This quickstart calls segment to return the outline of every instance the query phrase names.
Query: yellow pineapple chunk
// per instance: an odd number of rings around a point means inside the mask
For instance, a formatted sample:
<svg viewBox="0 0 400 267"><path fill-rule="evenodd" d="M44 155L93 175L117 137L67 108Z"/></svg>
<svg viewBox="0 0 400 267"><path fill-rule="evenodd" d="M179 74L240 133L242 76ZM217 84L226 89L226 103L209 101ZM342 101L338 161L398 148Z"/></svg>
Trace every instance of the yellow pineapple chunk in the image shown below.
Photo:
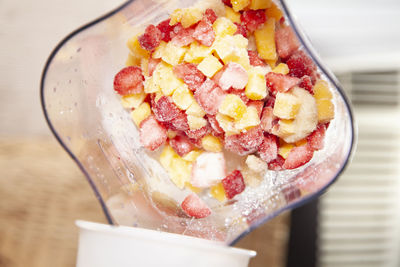
<svg viewBox="0 0 400 267"><path fill-rule="evenodd" d="M202 190L204 189L193 186L190 182L185 182L185 187L189 189L190 190L195 193L199 193L203 191Z"/></svg>
<svg viewBox="0 0 400 267"><path fill-rule="evenodd" d="M323 99L332 99L332 94L329 88L329 86L327 82L323 80L318 80L314 86L313 89L314 93L314 97L316 100Z"/></svg>
<svg viewBox="0 0 400 267"><path fill-rule="evenodd" d="M287 158L290 152L294 146L293 144L287 143L284 142L284 143L280 145L278 152L278 154L282 156L285 160Z"/></svg>
<svg viewBox="0 0 400 267"><path fill-rule="evenodd" d="M231 0L232 7L235 12L237 12L242 10L248 6L249 6L249 5L251 1L252 0Z"/></svg>
<svg viewBox="0 0 400 267"><path fill-rule="evenodd" d="M200 106L196 101L193 101L189 108L186 110L186 114L189 115L191 115L199 117L205 117L203 116L207 114L206 113Z"/></svg>
<svg viewBox="0 0 400 267"><path fill-rule="evenodd" d="M154 77L147 78L144 83L144 91L146 94L153 93L160 93L161 91L159 85L155 82Z"/></svg>
<svg viewBox="0 0 400 267"><path fill-rule="evenodd" d="M219 108L219 112L222 114L229 116L235 120L237 121L238 120L243 117L243 116L246 111L247 107L241 99L240 97L234 94L229 94L225 96L225 97Z"/></svg>
<svg viewBox="0 0 400 267"><path fill-rule="evenodd" d="M276 66L276 67L272 69L272 72L277 73L283 74L285 75L289 73L289 69L287 65L288 64L282 63L281 63Z"/></svg>
<svg viewBox="0 0 400 267"><path fill-rule="evenodd" d="M160 163L163 167L165 169L168 171L170 169L173 158L179 158L179 155L175 152L171 146L167 145L166 145L160 155L160 160L159 158Z"/></svg>
<svg viewBox="0 0 400 267"><path fill-rule="evenodd" d="M259 186L260 184L263 179L263 173L265 172L258 172L253 170L247 166L244 166L242 170L241 170L246 186L255 187Z"/></svg>
<svg viewBox="0 0 400 267"><path fill-rule="evenodd" d="M211 196L218 200L218 201L222 202L226 200L226 196L224 188L222 184L223 183L218 183L217 185L213 186L210 188L210 192Z"/></svg>
<svg viewBox="0 0 400 267"><path fill-rule="evenodd" d="M289 93L281 93L277 92L276 97L275 104L273 110L273 114L278 117L284 119L294 119L299 110L299 109L301 105L301 101L295 96Z"/></svg>
<svg viewBox="0 0 400 267"><path fill-rule="evenodd" d="M184 61L191 63L199 64L203 59L212 53L212 48L200 44L196 41L192 43L191 44L188 51L186 53L184 57Z"/></svg>
<svg viewBox="0 0 400 267"><path fill-rule="evenodd" d="M174 91L178 88L184 86L184 83L174 75L172 66L169 65L162 62L157 65L152 77L154 81L155 84L159 86L163 94L168 96L173 94Z"/></svg>
<svg viewBox="0 0 400 267"><path fill-rule="evenodd" d="M128 55L127 61L126 59L125 65L126 67L133 66L139 66L141 63L141 58L135 56L130 53Z"/></svg>
<svg viewBox="0 0 400 267"><path fill-rule="evenodd" d="M273 18L276 20L274 21L278 21L283 17L283 13L282 12L276 4L272 2L271 5L266 11L267 18Z"/></svg>
<svg viewBox="0 0 400 267"><path fill-rule="evenodd" d="M307 140L305 139L304 139L297 141L295 144L297 147L302 146L307 144Z"/></svg>
<svg viewBox="0 0 400 267"><path fill-rule="evenodd" d="M202 146L204 149L205 150L211 152L221 152L222 150L222 144L220 140L216 137L212 135L205 135L201 140Z"/></svg>
<svg viewBox="0 0 400 267"><path fill-rule="evenodd" d="M214 22L213 27L214 31L217 37L222 37L226 35L231 35L235 34L237 30L237 26L230 20L228 18L222 17L220 17Z"/></svg>
<svg viewBox="0 0 400 267"><path fill-rule="evenodd" d="M334 106L330 99L318 99L316 102L317 106L318 116L318 122L323 123L324 123L328 122L334 118Z"/></svg>
<svg viewBox="0 0 400 267"><path fill-rule="evenodd" d="M223 66L219 61L217 58L212 55L207 55L209 56L205 57L197 67L203 74L210 78L214 76Z"/></svg>
<svg viewBox="0 0 400 267"><path fill-rule="evenodd" d="M161 41L160 45L156 48L152 54L152 57L156 59L161 59L164 53L165 49L167 45L167 43L163 41Z"/></svg>
<svg viewBox="0 0 400 267"><path fill-rule="evenodd" d="M240 20L241 14L239 12L235 12L231 7L226 6L225 8L226 14L224 15L234 23L241 23L241 18Z"/></svg>
<svg viewBox="0 0 400 267"><path fill-rule="evenodd" d="M237 34L232 37L233 39L233 41L236 47L241 48L243 48L247 50L248 45L249 43L248 39L244 37L244 36L240 34Z"/></svg>
<svg viewBox="0 0 400 267"><path fill-rule="evenodd" d="M203 16L203 12L201 9L197 8L187 8L186 10L185 8L181 19L181 23L184 28L187 28L193 25L201 20Z"/></svg>
<svg viewBox="0 0 400 267"><path fill-rule="evenodd" d="M258 52L261 58L265 60L276 60L277 58L276 48L275 43L275 19L271 18L269 18L262 28L255 31L254 34L256 40L256 44Z"/></svg>
<svg viewBox="0 0 400 267"><path fill-rule="evenodd" d="M257 109L254 107L248 107L242 118L238 121L236 122L235 127L241 131L250 129L251 128L260 124L260 120Z"/></svg>
<svg viewBox="0 0 400 267"><path fill-rule="evenodd" d="M172 14L170 16L170 20L169 25L173 26L174 25L180 22L181 22L183 14L184 14L184 10L180 9L175 9L177 10L174 10Z"/></svg>
<svg viewBox="0 0 400 267"><path fill-rule="evenodd" d="M169 64L173 66L177 65L183 60L184 56L188 49L189 48L184 47L180 47L175 45L171 42L169 42L165 47L163 51L162 52L162 60Z"/></svg>
<svg viewBox="0 0 400 267"><path fill-rule="evenodd" d="M144 57L148 57L150 56L150 52L142 48L138 40L138 36L134 36L128 40L127 45L131 53L134 57L140 57L138 58Z"/></svg>
<svg viewBox="0 0 400 267"><path fill-rule="evenodd" d="M122 106L126 109L138 108L143 102L146 96L146 95L143 91L142 93L134 94L127 95L122 97L121 102Z"/></svg>
<svg viewBox="0 0 400 267"><path fill-rule="evenodd" d="M189 128L192 130L196 130L201 128L207 125L207 120L202 117L192 116L194 115L188 115L187 117Z"/></svg>
<svg viewBox="0 0 400 267"><path fill-rule="evenodd" d="M224 131L227 136L238 134L240 133L240 130L236 129L234 123L234 119L231 118L231 117L224 115L220 113L217 113L216 118L220 126Z"/></svg>
<svg viewBox="0 0 400 267"><path fill-rule="evenodd" d="M196 160L203 152L198 150L193 150L191 151L182 157L185 160L191 162L195 162Z"/></svg>
<svg viewBox="0 0 400 267"><path fill-rule="evenodd" d="M212 46L212 48L216 53L218 57L222 60L228 56L235 52L235 46L232 45L234 42L233 36L228 35L226 36L220 37L215 40Z"/></svg>
<svg viewBox="0 0 400 267"><path fill-rule="evenodd" d="M296 132L296 129L295 125L292 120L291 120L282 119L278 121L279 125L278 132L274 132L274 127L273 130L273 134L278 136L284 138L293 134Z"/></svg>
<svg viewBox="0 0 400 267"><path fill-rule="evenodd" d="M249 70L251 66L250 67L250 62L247 49L243 48L236 48L232 51L232 53L222 59L225 64L227 64L230 62L234 62L240 64L245 70Z"/></svg>
<svg viewBox="0 0 400 267"><path fill-rule="evenodd" d="M150 76L149 73L148 67L149 59L147 58L142 58L140 62L140 68L142 69L143 75L147 77Z"/></svg>
<svg viewBox="0 0 400 267"><path fill-rule="evenodd" d="M176 137L177 136L177 132L169 129L167 132L167 137L170 139L172 139Z"/></svg>
<svg viewBox="0 0 400 267"><path fill-rule="evenodd" d="M192 163L184 160L180 156L172 158L169 170L168 171L170 178L175 184L178 188L183 189L185 185L185 183L190 181L192 168Z"/></svg>
<svg viewBox="0 0 400 267"><path fill-rule="evenodd" d="M192 93L188 88L186 84L185 84L182 86L177 88L174 92L172 96L172 99L176 106L182 110L184 110L188 109L195 100Z"/></svg>
<svg viewBox="0 0 400 267"><path fill-rule="evenodd" d="M277 59L279 58L277 58L273 60L265 60L265 61L270 67L272 69L276 67Z"/></svg>
<svg viewBox="0 0 400 267"><path fill-rule="evenodd" d="M272 0L251 0L251 4L250 4L249 8L255 10L261 9L265 9L271 7L272 3Z"/></svg>
<svg viewBox="0 0 400 267"><path fill-rule="evenodd" d="M147 102L144 102L137 108L131 112L131 117L134 122L137 126L139 126L141 122L151 115L151 111L150 106Z"/></svg>
<svg viewBox="0 0 400 267"><path fill-rule="evenodd" d="M245 162L249 169L255 172L260 173L261 173L267 170L268 168L268 164L260 158L256 156L252 155L247 156L247 157Z"/></svg>
<svg viewBox="0 0 400 267"><path fill-rule="evenodd" d="M248 98L252 100L261 100L265 98L268 94L265 77L265 72L259 67L253 67L255 68L250 68L248 71L249 79L248 84L247 84L245 89L245 93Z"/></svg>

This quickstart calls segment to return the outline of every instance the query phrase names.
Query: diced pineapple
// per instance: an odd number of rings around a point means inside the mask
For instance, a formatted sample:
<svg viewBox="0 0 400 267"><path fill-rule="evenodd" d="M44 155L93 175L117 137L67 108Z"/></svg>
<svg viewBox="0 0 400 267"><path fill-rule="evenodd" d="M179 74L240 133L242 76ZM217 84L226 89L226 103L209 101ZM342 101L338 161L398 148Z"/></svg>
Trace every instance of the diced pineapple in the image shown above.
<svg viewBox="0 0 400 267"><path fill-rule="evenodd" d="M222 17L220 17L214 22L213 27L214 31L217 37L222 37L226 35L231 35L235 34L237 30L237 26L230 20L228 18Z"/></svg>
<svg viewBox="0 0 400 267"><path fill-rule="evenodd" d="M258 187L260 184L263 178L263 173L265 172L257 172L251 169L247 166L244 166L242 170L241 170L246 186L254 187Z"/></svg>
<svg viewBox="0 0 400 267"><path fill-rule="evenodd" d="M255 10L261 9L265 9L271 7L272 1L273 0L251 0L251 4L250 4L249 8Z"/></svg>
<svg viewBox="0 0 400 267"><path fill-rule="evenodd" d="M247 38L246 39L243 35L239 34L237 34L232 37L235 45L236 47L241 48L247 49L248 47L249 42Z"/></svg>
<svg viewBox="0 0 400 267"><path fill-rule="evenodd" d="M265 61L269 66L272 70L274 67L275 69L276 65L278 58L277 58L273 60L265 60Z"/></svg>
<svg viewBox="0 0 400 267"><path fill-rule="evenodd" d="M231 117L232 118L236 121L243 117L243 115L246 111L247 107L241 99L240 97L234 94L230 94L226 95L223 101L220 105L219 110L220 113Z"/></svg>
<svg viewBox="0 0 400 267"><path fill-rule="evenodd" d="M253 155L249 155L246 159L246 164L251 170L259 173L262 172L266 171L268 168L268 167L267 163L258 157Z"/></svg>
<svg viewBox="0 0 400 267"><path fill-rule="evenodd" d="M222 202L226 200L226 196L224 188L222 184L223 183L218 183L217 185L213 186L210 188L210 192L211 196L218 200L218 201Z"/></svg>
<svg viewBox="0 0 400 267"><path fill-rule="evenodd" d="M144 57L148 57L150 56L150 52L142 48L138 40L138 36L134 36L128 40L127 45L130 51L134 57L140 57L138 58Z"/></svg>
<svg viewBox="0 0 400 267"><path fill-rule="evenodd" d="M279 119L279 127L278 132L274 132L274 127L272 133L280 137L284 138L293 134L296 132L296 128L295 125L292 120L281 119L280 121Z"/></svg>
<svg viewBox="0 0 400 267"><path fill-rule="evenodd" d="M226 14L224 15L234 23L241 23L241 14L239 12L235 12L231 7L226 6L225 8Z"/></svg>
<svg viewBox="0 0 400 267"><path fill-rule="evenodd" d="M223 66L219 61L217 58L212 55L207 55L209 56L205 57L197 67L203 74L210 78L214 76L216 72L218 72Z"/></svg>
<svg viewBox="0 0 400 267"><path fill-rule="evenodd" d="M177 88L174 92L172 96L172 99L176 106L182 110L184 110L188 109L195 100L192 93L188 88L186 84L184 84L184 85Z"/></svg>
<svg viewBox="0 0 400 267"><path fill-rule="evenodd" d="M204 149L205 150L211 152L221 152L222 150L222 145L220 139L212 135L205 135L201 140L202 146Z"/></svg>
<svg viewBox="0 0 400 267"><path fill-rule="evenodd" d="M175 9L177 10L174 10L172 14L170 16L170 23L168 23L172 26L180 22L182 19L183 13L184 15L184 10L180 9Z"/></svg>
<svg viewBox="0 0 400 267"><path fill-rule="evenodd" d="M164 53L164 51L167 45L167 43L163 41L161 41L160 45L156 48L152 54L152 57L156 59L158 59L162 58L162 57Z"/></svg>
<svg viewBox="0 0 400 267"><path fill-rule="evenodd" d="M194 115L188 115L187 117L189 128L192 130L196 130L201 128L207 125L207 120L202 117L192 116Z"/></svg>
<svg viewBox="0 0 400 267"><path fill-rule="evenodd" d="M155 84L159 86L163 94L168 96L173 94L174 91L178 88L184 86L184 83L174 75L172 66L169 65L162 62L162 63L158 64L154 72L152 77L154 81Z"/></svg>
<svg viewBox="0 0 400 267"><path fill-rule="evenodd" d="M188 48L184 47L180 47L175 45L171 42L169 42L165 47L162 53L162 60L169 64L173 66L178 65L183 59L185 54L188 50Z"/></svg>
<svg viewBox="0 0 400 267"><path fill-rule="evenodd" d="M216 53L218 57L222 60L231 54L234 53L235 48L232 44L234 43L234 40L232 36L223 36L225 37L220 37L215 40L212 46L212 48Z"/></svg>
<svg viewBox="0 0 400 267"><path fill-rule="evenodd" d="M283 63L280 63L279 65L272 69L272 72L277 73L283 74L285 75L289 73L289 69L287 64Z"/></svg>
<svg viewBox="0 0 400 267"><path fill-rule="evenodd" d="M276 97L275 104L273 110L273 114L278 117L284 119L294 119L299 110L299 109L301 105L301 101L295 96L289 93L281 93L277 92Z"/></svg>
<svg viewBox="0 0 400 267"><path fill-rule="evenodd" d="M161 92L161 90L157 83L155 82L154 77L149 77L151 78L147 78L144 83L144 92L147 94L152 93L156 93Z"/></svg>
<svg viewBox="0 0 400 267"><path fill-rule="evenodd" d="M196 64L200 63L203 59L212 53L212 47L208 47L200 44L196 41L190 45L189 49L186 53L184 57L184 61L191 63L195 63Z"/></svg>
<svg viewBox="0 0 400 267"><path fill-rule="evenodd" d="M147 58L142 58L140 62L140 66L142 70L144 76L148 77L149 75L150 77L149 72L148 66L149 64L149 59Z"/></svg>
<svg viewBox="0 0 400 267"><path fill-rule="evenodd" d="M330 99L319 99L316 101L317 105L318 117L318 122L320 123L324 123L328 122L334 118L334 106Z"/></svg>
<svg viewBox="0 0 400 267"><path fill-rule="evenodd" d="M168 171L170 178L175 184L178 188L183 189L185 185L185 183L190 181L192 168L192 163L184 160L178 156L173 158L172 159L169 170Z"/></svg>
<svg viewBox="0 0 400 267"><path fill-rule="evenodd" d="M267 18L273 18L276 20L274 21L278 21L283 17L283 13L282 12L276 4L272 2L271 5L266 11Z"/></svg>
<svg viewBox="0 0 400 267"><path fill-rule="evenodd" d="M247 49L243 48L239 48L235 47L232 53L222 59L225 64L227 64L230 62L234 62L240 64L245 70L249 70L251 66L250 67L250 62Z"/></svg>
<svg viewBox="0 0 400 267"><path fill-rule="evenodd" d="M260 124L260 117L259 117L257 109L254 107L248 107L246 111L241 119L235 123L235 127L239 130L241 131L250 129L251 128Z"/></svg>
<svg viewBox="0 0 400 267"><path fill-rule="evenodd" d="M287 158L290 152L294 146L293 144L283 142L280 146L278 152L278 154L282 156L285 160Z"/></svg>
<svg viewBox="0 0 400 267"><path fill-rule="evenodd" d="M138 127L142 121L151 115L151 111L150 106L147 102L144 102L137 108L131 112L131 117L134 122Z"/></svg>
<svg viewBox="0 0 400 267"><path fill-rule="evenodd" d="M224 131L227 136L238 134L240 133L240 130L237 129L234 124L234 119L231 118L231 117L224 115L220 113L217 113L216 118L220 126Z"/></svg>
<svg viewBox="0 0 400 267"><path fill-rule="evenodd" d="M193 186L190 182L185 182L185 187L189 189L190 190L195 193L199 193L203 191L202 190L204 189Z"/></svg>
<svg viewBox="0 0 400 267"><path fill-rule="evenodd" d="M235 12L237 12L242 10L248 6L249 6L249 5L251 1L252 0L231 0L232 7Z"/></svg>
<svg viewBox="0 0 400 267"><path fill-rule="evenodd" d="M205 114L206 116L206 113L195 100L186 111L187 116L188 115L191 115L199 117L204 117Z"/></svg>
<svg viewBox="0 0 400 267"><path fill-rule="evenodd" d="M198 157L204 152L197 150L193 150L191 151L182 157L185 160L191 162L195 162L197 158Z"/></svg>
<svg viewBox="0 0 400 267"><path fill-rule="evenodd" d="M177 132L169 129L167 132L167 137L170 139L172 139L176 137L177 136Z"/></svg>
<svg viewBox="0 0 400 267"><path fill-rule="evenodd" d="M181 23L184 28L187 28L193 25L201 20L203 16L203 13L201 9L197 8L186 8L188 9L184 9L183 12L181 19Z"/></svg>
<svg viewBox="0 0 400 267"><path fill-rule="evenodd" d="M129 52L128 57L125 63L125 66L129 67L130 66L139 66L141 63L141 58L135 56L130 53Z"/></svg>
<svg viewBox="0 0 400 267"><path fill-rule="evenodd" d="M255 68L250 68L248 72L249 78L248 84L247 84L245 89L245 93L248 98L252 100L261 100L267 97L268 93L266 84L265 75L264 71L259 67L253 67Z"/></svg>
<svg viewBox="0 0 400 267"><path fill-rule="evenodd" d="M323 80L318 80L314 86L313 89L314 93L314 97L316 100L323 99L332 99L332 94L329 88L329 86L327 82Z"/></svg>
<svg viewBox="0 0 400 267"><path fill-rule="evenodd" d="M147 95L143 92L138 94L133 94L127 95L122 97L121 102L122 106L126 109L138 108L143 102L146 96Z"/></svg>
<svg viewBox="0 0 400 267"><path fill-rule="evenodd" d="M173 158L179 158L179 156L170 145L166 145L163 150L160 156L160 158L159 160L161 164L167 171L170 169Z"/></svg>
<svg viewBox="0 0 400 267"><path fill-rule="evenodd" d="M257 49L261 58L265 60L273 60L277 59L277 56L275 42L275 19L271 18L269 18L262 28L255 31L254 34L256 41Z"/></svg>

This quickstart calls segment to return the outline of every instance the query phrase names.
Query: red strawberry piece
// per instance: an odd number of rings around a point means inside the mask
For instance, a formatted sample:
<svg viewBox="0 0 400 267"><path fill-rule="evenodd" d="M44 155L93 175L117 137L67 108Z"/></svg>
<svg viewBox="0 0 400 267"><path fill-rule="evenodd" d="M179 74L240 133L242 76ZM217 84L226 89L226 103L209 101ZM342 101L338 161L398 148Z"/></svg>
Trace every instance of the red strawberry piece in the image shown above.
<svg viewBox="0 0 400 267"><path fill-rule="evenodd" d="M266 101L265 106L267 107L271 107L273 108L275 104L275 97L271 95L270 95L268 99Z"/></svg>
<svg viewBox="0 0 400 267"><path fill-rule="evenodd" d="M240 135L231 135L229 136L225 136L224 143L225 150L226 149L234 153L241 156L247 155L252 153L256 151L249 151L244 148L241 144L240 139Z"/></svg>
<svg viewBox="0 0 400 267"><path fill-rule="evenodd" d="M246 95L244 90L239 90L231 88L226 92L229 94L234 94L240 97L242 101L246 104L251 100L246 96Z"/></svg>
<svg viewBox="0 0 400 267"><path fill-rule="evenodd" d="M181 204L182 209L188 216L193 217L198 219L208 217L211 213L211 211L207 204L195 194L191 192L184 200Z"/></svg>
<svg viewBox="0 0 400 267"><path fill-rule="evenodd" d="M134 66L130 66L123 69L118 73L116 75L114 79L114 89L117 93L121 95L134 94L140 93L143 91L144 85L143 86L144 77L142 74L142 70L138 67Z"/></svg>
<svg viewBox="0 0 400 267"><path fill-rule="evenodd" d="M304 51L298 50L290 56L286 63L288 65L289 69L289 75L290 75L294 77L301 78L305 75L306 75L310 76L313 81L316 76L316 67L312 59L307 56Z"/></svg>
<svg viewBox="0 0 400 267"><path fill-rule="evenodd" d="M276 171L283 170L283 165L285 161L285 160L282 156L278 155L276 159L273 160L268 163L268 169Z"/></svg>
<svg viewBox="0 0 400 267"><path fill-rule="evenodd" d="M259 126L252 128L246 132L236 135L226 136L224 141L224 145L226 149L241 156L247 155L256 152L258 148L262 143L264 138L262 130Z"/></svg>
<svg viewBox="0 0 400 267"><path fill-rule="evenodd" d="M170 121L168 122L169 124L169 128L176 131L185 131L189 130L189 126L186 113L182 111L180 111L178 115Z"/></svg>
<svg viewBox="0 0 400 267"><path fill-rule="evenodd" d="M184 28L179 22L174 28L172 33L171 34L171 42L175 45L180 47L189 45L195 40L193 36L195 30L194 27Z"/></svg>
<svg viewBox="0 0 400 267"><path fill-rule="evenodd" d="M275 36L276 44L278 55L282 58L286 58L288 57L299 48L300 44L297 38L297 37L290 26L284 26L286 27L282 27L276 31Z"/></svg>
<svg viewBox="0 0 400 267"><path fill-rule="evenodd" d="M212 24L216 21L217 17L216 13L211 9L209 8L207 9L206 10L204 16L204 20L205 20L211 23Z"/></svg>
<svg viewBox="0 0 400 267"><path fill-rule="evenodd" d="M176 106L173 102L170 97L166 96L162 96L157 102L153 101L152 105L152 109L157 120L161 122L167 122L171 121L178 116L181 112Z"/></svg>
<svg viewBox="0 0 400 267"><path fill-rule="evenodd" d="M220 126L217 120L216 121L216 116L212 115L207 115L207 118L210 125L212 129L213 134L216 136L220 136L224 134L224 131Z"/></svg>
<svg viewBox="0 0 400 267"><path fill-rule="evenodd" d="M278 141L276 136L271 134L267 134L264 138L264 139L258 150L260 156L264 161L268 163L277 158L278 154Z"/></svg>
<svg viewBox="0 0 400 267"><path fill-rule="evenodd" d="M213 29L212 24L207 20L201 20L197 25L193 33L193 37L200 43L205 46L210 47L213 43L215 39L215 33Z"/></svg>
<svg viewBox="0 0 400 267"><path fill-rule="evenodd" d="M264 66L266 65L264 61L260 58L257 52L255 51L248 50L248 52L250 63L253 66Z"/></svg>
<svg viewBox="0 0 400 267"><path fill-rule="evenodd" d="M244 89L248 82L248 75L246 71L240 64L232 62L230 62L222 68L214 77L213 79L221 88L222 89L226 91L232 87L232 88L240 90L240 89Z"/></svg>
<svg viewBox="0 0 400 267"><path fill-rule="evenodd" d="M168 19L161 22L157 25L157 27L161 32L161 39L166 42L169 42L171 39L171 32L173 31L174 27L169 24L170 23L170 19Z"/></svg>
<svg viewBox="0 0 400 267"><path fill-rule="evenodd" d="M197 69L196 65L191 63L183 63L176 66L174 66L173 70L175 75L179 78L183 80L188 86L191 91L195 91L199 87L202 85L206 78L206 77L201 71Z"/></svg>
<svg viewBox="0 0 400 267"><path fill-rule="evenodd" d="M162 35L161 31L156 27L153 25L149 25L146 29L144 34L138 37L139 42L142 48L149 51L153 51L156 47L158 47L161 41Z"/></svg>
<svg viewBox="0 0 400 267"><path fill-rule="evenodd" d="M252 107L256 108L257 111L260 118L261 118L262 112L263 112L264 102L260 100L249 100L249 102L247 104L248 107Z"/></svg>
<svg viewBox="0 0 400 267"><path fill-rule="evenodd" d="M319 150L323 149L324 145L324 139L326 130L326 126L323 124L319 124L315 130L307 137L307 142L311 149L315 150Z"/></svg>
<svg viewBox="0 0 400 267"><path fill-rule="evenodd" d="M253 10L249 9L251 10L245 10L241 15L241 20L242 24L246 27L248 31L252 32L256 30L264 24L266 20L266 15L264 10Z"/></svg>
<svg viewBox="0 0 400 267"><path fill-rule="evenodd" d="M270 72L265 75L267 85L270 90L274 95L278 92L279 92L283 93L287 91L300 83L300 79L279 73Z"/></svg>
<svg viewBox="0 0 400 267"><path fill-rule="evenodd" d="M167 139L167 132L165 127L158 123L158 122L155 117L151 115L148 118L141 122L140 127L140 141L142 145L146 148L151 151L154 151L165 143Z"/></svg>
<svg viewBox="0 0 400 267"><path fill-rule="evenodd" d="M169 142L171 146L175 151L178 155L182 157L188 153L193 150L193 145L191 141L190 141L188 137L180 135L177 135L177 136L170 140Z"/></svg>
<svg viewBox="0 0 400 267"><path fill-rule="evenodd" d="M305 164L311 160L313 156L313 151L310 147L309 145L304 145L302 146L294 147L289 153L288 157L287 157L283 166L284 169L294 169L299 167Z"/></svg>
<svg viewBox="0 0 400 267"><path fill-rule="evenodd" d="M209 134L210 130L211 129L207 126L205 126L201 128L196 130L186 130L185 132L188 137L192 139L200 139L206 135Z"/></svg>
<svg viewBox="0 0 400 267"><path fill-rule="evenodd" d="M233 23L237 26L237 30L235 34L240 34L245 37L247 38L247 31L246 27L242 24L234 22L236 23Z"/></svg>
<svg viewBox="0 0 400 267"><path fill-rule="evenodd" d="M312 94L312 95L314 94L313 87L313 83L310 77L306 75L302 77L299 86L300 87L306 90Z"/></svg>
<svg viewBox="0 0 400 267"><path fill-rule="evenodd" d="M155 59L151 57L150 56L148 63L148 68L149 76L152 76L154 71L155 70L157 66L161 61L160 59Z"/></svg>
<svg viewBox="0 0 400 267"><path fill-rule="evenodd" d="M222 180L222 184L225 191L226 197L229 199L231 199L238 194L239 194L244 191L246 186L245 185L243 177L241 171L237 170L235 170L232 172Z"/></svg>
<svg viewBox="0 0 400 267"><path fill-rule="evenodd" d="M226 5L230 7L232 7L231 0L222 0L222 2Z"/></svg>
<svg viewBox="0 0 400 267"><path fill-rule="evenodd" d="M207 114L215 115L226 94L223 90L214 83L214 81L207 79L195 92L194 96L199 105L200 105Z"/></svg>
<svg viewBox="0 0 400 267"><path fill-rule="evenodd" d="M273 113L273 109L274 108L267 106L263 109L261 117L261 121L260 125L263 131L268 132L266 133L271 133L272 127L274 126L274 122L278 119L277 118Z"/></svg>

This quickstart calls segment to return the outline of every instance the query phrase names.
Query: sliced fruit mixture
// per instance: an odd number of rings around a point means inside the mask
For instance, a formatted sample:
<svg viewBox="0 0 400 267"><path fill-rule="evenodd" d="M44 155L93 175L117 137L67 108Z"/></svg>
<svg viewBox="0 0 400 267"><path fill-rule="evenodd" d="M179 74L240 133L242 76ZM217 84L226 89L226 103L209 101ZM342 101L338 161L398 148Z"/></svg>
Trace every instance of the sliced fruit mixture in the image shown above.
<svg viewBox="0 0 400 267"><path fill-rule="evenodd" d="M181 203L181 207L190 217L203 218L212 214L206 203L195 194L208 189L209 195L220 201L227 201L244 191L246 186L256 181L249 176L259 177L266 170L278 171L298 168L311 160L315 151L323 148L325 132L334 116L334 105L332 101L332 94L327 82L321 79L314 62L300 48L300 44L292 28L286 24L279 7L270 0L223 0L219 5L218 11L210 8L205 10L195 7L175 10L168 19L156 25L149 25L142 34L135 36L128 41L130 52L126 65L114 78L114 89L122 98L123 107L131 110L131 118L140 130L140 143L150 151L163 149L159 160L177 187L194 191ZM227 170L225 159L228 152L244 157L243 165L234 170Z"/></svg>

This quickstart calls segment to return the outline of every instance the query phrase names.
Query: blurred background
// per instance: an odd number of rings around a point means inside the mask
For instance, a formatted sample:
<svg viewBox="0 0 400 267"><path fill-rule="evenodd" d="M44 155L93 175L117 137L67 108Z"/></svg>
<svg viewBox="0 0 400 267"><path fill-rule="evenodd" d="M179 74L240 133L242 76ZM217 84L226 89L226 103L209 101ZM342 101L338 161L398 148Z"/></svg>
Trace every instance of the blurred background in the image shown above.
<svg viewBox="0 0 400 267"><path fill-rule="evenodd" d="M335 185L320 199L290 213L282 214L242 239L236 246L258 251L258 256L250 263L251 267L272 266L305 267L364 266L400 267L400 39L400 0L369 1L354 0L350 1L306 0L286 0L308 35L323 60L337 75L353 104L359 130L358 148L352 164ZM41 73L46 60L52 49L66 34L121 4L123 0L94 1L62 0L17 1L1 0L0 7L0 124L0 267L19 266L75 266L78 233L73 221L77 219L106 222L101 209L82 174L52 136L43 118L39 98L39 85Z"/></svg>

